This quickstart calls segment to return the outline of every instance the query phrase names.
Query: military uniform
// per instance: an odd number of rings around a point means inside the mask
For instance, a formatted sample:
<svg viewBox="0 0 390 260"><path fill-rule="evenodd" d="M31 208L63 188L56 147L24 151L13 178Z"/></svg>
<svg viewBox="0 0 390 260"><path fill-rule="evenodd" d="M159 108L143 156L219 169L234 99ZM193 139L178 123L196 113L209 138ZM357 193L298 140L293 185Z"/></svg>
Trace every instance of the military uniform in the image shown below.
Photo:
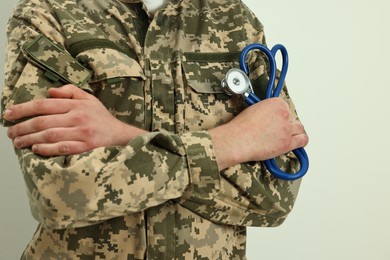
<svg viewBox="0 0 390 260"><path fill-rule="evenodd" d="M2 110L14 104L47 97L47 89L72 83L96 96L114 116L127 123L151 132L136 138L123 147L103 147L78 155L43 157L32 153L30 149L16 150L25 182L33 216L39 221L39 226L23 255L22 259L245 259L246 226L276 226L281 224L293 207L300 181L282 181L271 176L259 161L236 165L220 172L217 166L211 138L206 130L227 122L245 108L242 101L235 97L225 96L219 84L229 68L238 67L239 51L251 42L265 42L262 25L248 8L239 0L169 0L151 18L142 2L129 0L21 0L9 21L5 83L2 99ZM261 55L251 55L250 62L257 93L262 95L267 77L266 64ZM290 154L278 158L278 162L285 170L293 171L299 166L294 156ZM282 95L295 111L285 88ZM8 126L13 124L2 119L2 124Z"/></svg>

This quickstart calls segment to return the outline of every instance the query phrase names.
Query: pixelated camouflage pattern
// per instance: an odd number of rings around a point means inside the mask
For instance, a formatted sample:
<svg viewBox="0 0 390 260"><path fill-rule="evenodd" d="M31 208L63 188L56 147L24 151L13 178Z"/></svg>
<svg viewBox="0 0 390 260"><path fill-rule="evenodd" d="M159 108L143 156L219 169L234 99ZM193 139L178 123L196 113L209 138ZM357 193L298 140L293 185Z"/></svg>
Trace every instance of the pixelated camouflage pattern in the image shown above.
<svg viewBox="0 0 390 260"><path fill-rule="evenodd" d="M25 51L25 56L31 59L31 62L36 64L38 66L42 66L42 70L47 71L45 75L54 81L61 79L74 85L81 86L85 84L88 79L92 76L92 72L84 67L63 48L54 44L42 35L40 35L32 41L25 44L22 49Z"/></svg>
<svg viewBox="0 0 390 260"><path fill-rule="evenodd" d="M219 172L209 134L206 130L227 122L245 108L242 101L235 97L228 97L220 90L220 82L229 68L238 67L237 53L250 42L265 42L262 25L240 0L169 0L152 18L142 47L140 25L145 23L134 1L78 0L21 0L9 21L5 82L1 103L2 112L10 105L47 97L47 89L68 83L69 75L59 69L53 72L62 76L57 79L49 75L44 65L63 65L57 61L43 58L51 55L39 50L33 62L25 47L42 35L69 55L68 60L75 60L94 75L80 87L94 94L114 116L125 122L150 131L147 135L136 138L123 147L103 147L78 155L52 157L48 158L33 154L30 149L16 150L24 178L33 216L40 222L37 231L23 254L22 259L245 259L246 226L276 226L281 224L293 207L301 181L281 181L270 175L260 162L243 163ZM261 55L253 55L250 60L252 70L251 77L259 94L263 93L266 80L266 64ZM295 158L289 154L277 159L284 169L295 171L298 165ZM285 88L283 96L295 111ZM2 124L8 126L13 124L2 119Z"/></svg>

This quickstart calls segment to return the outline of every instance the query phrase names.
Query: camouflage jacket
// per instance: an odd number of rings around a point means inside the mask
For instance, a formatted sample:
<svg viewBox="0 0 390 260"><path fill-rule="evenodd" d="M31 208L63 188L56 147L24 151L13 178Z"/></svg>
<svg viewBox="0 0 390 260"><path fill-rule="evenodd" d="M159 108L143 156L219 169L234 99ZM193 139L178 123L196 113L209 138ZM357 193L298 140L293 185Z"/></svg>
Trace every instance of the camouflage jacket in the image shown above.
<svg viewBox="0 0 390 260"><path fill-rule="evenodd" d="M41 157L32 153L30 149L16 150L25 182L33 216L39 221L38 229L23 254L22 259L245 259L246 226L276 226L281 224L293 207L300 182L284 181L272 177L259 162L249 162L233 166L223 171L218 170L210 136L206 130L227 122L245 108L241 99L225 96L219 84L229 68L238 67L238 55L241 49L251 42L265 42L262 25L240 0L169 0L150 18L141 2L128 0L21 0L8 23L8 42L2 103L2 111L10 105L46 97L48 88L72 83L93 94L119 119L127 123L150 131L150 133L136 138L123 147L103 147L78 155L51 157ZM252 77L259 95L263 92L263 83L266 79L266 63L259 54L251 57ZM277 161L290 171L298 165L293 156L284 155ZM283 96L295 110L285 88ZM13 124L2 119L2 124L8 126Z"/></svg>

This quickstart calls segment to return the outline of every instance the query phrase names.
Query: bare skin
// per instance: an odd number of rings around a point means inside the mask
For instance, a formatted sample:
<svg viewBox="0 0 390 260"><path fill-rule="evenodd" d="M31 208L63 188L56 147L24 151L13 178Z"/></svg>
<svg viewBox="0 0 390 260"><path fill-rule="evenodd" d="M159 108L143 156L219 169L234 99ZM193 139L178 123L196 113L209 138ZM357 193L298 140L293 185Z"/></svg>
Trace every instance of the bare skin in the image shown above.
<svg viewBox="0 0 390 260"><path fill-rule="evenodd" d="M11 121L33 116L33 118L13 126L8 129L8 137L12 139L16 148L23 148L32 146L33 152L40 155L51 156L82 153L98 147L118 145L125 145L136 136L147 132L144 130L128 125L113 117L98 99L84 91L72 85L66 85L60 88L52 88L48 90L51 99L45 99L35 100L14 106L6 110L4 114L4 118Z"/></svg>
<svg viewBox="0 0 390 260"><path fill-rule="evenodd" d="M295 119L289 110L287 103L281 98L267 99L249 107L228 123L219 127L209 130L212 137L218 164L221 170L239 163L251 161L261 161L270 159L293 150L307 145L309 140L303 125Z"/></svg>
<svg viewBox="0 0 390 260"><path fill-rule="evenodd" d="M53 88L48 91L51 98L32 101L12 106L5 111L4 118L9 121L14 121L28 117L32 118L8 128L8 137L12 139L15 147L20 148L32 147L34 153L45 156L55 156L82 153L98 147L118 145L124 145L137 136L147 133L146 131L124 123L114 117L109 112L97 98L72 85L66 85L60 88ZM251 161L260 161L272 158L297 148L306 146L308 142L308 137L302 124L296 121L289 111L287 103L282 98L272 98L258 103L246 109L227 124L209 130L215 150L218 166L220 170L236 164Z"/></svg>

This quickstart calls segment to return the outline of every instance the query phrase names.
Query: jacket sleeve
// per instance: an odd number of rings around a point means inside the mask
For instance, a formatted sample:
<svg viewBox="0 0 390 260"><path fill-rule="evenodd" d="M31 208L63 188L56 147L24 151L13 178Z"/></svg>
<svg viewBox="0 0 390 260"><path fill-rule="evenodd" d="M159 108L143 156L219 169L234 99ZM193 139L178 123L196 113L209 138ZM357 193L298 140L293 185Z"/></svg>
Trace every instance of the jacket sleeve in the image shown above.
<svg viewBox="0 0 390 260"><path fill-rule="evenodd" d="M24 180L33 216L48 228L57 229L89 225L132 212L142 211L146 209L180 197L190 185L193 192L204 198L211 198L218 191L220 179L210 138L207 132L201 131L176 135L163 131L155 131L133 140L124 147L102 147L77 155L50 157L42 157L32 153L30 149L16 150ZM22 52L22 45L42 34L60 45L63 41L60 31L60 27L45 11L31 8L27 10L17 9L9 22L7 32L8 40L5 70L5 80L1 102L2 114L10 105L46 97L48 88L64 84L49 77ZM10 126L15 122L8 122L1 118L1 123L5 126ZM25 12L30 12L36 15L26 15ZM88 91L88 85L81 86ZM199 165L204 166L206 170L200 169Z"/></svg>
<svg viewBox="0 0 390 260"><path fill-rule="evenodd" d="M179 200L183 206L193 211L214 222L231 225L256 226L277 226L283 223L293 208L296 200L301 182L301 180L290 181L286 181L276 178L269 173L262 162L247 162L229 168L221 172L220 190L215 197L211 200L193 196L194 193L186 192ZM262 100L265 95L265 90L268 82L267 67L267 62L265 57L253 51L247 61L250 67L250 78L255 92ZM247 44L252 43L261 43L266 45L263 26L254 14L241 2L243 21L243 30L246 34ZM295 172L299 170L300 165L294 154L291 152L275 159L282 170L289 172ZM281 95L289 105L292 113L298 118L295 107L288 93L286 86L284 85Z"/></svg>

